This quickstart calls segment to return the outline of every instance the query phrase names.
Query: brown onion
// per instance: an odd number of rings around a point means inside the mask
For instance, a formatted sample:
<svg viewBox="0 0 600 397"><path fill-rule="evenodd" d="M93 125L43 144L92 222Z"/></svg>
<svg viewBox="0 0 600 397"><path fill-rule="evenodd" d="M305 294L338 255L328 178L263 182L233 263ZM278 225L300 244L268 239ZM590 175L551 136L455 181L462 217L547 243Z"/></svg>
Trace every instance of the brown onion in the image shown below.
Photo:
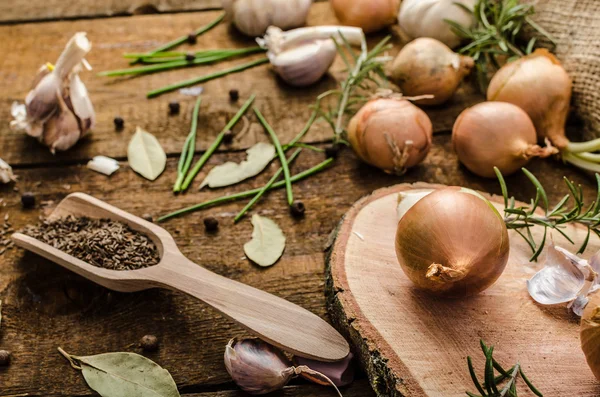
<svg viewBox="0 0 600 397"><path fill-rule="evenodd" d="M344 25L361 27L365 33L374 32L394 23L396 19L400 4L400 0L330 0L331 5L338 20Z"/></svg>
<svg viewBox="0 0 600 397"><path fill-rule="evenodd" d="M365 162L390 173L402 174L409 168L423 161L430 149L432 140L432 124L426 113L406 99L386 98L378 98L368 102L354 115L348 126L348 139L357 156Z"/></svg>
<svg viewBox="0 0 600 397"><path fill-rule="evenodd" d="M417 287L436 294L458 297L476 294L491 286L499 277L507 264L509 253L509 245L508 234L505 223L497 209L486 199L474 190L458 187L449 187L432 192L421 199L404 214L398 223L395 244L397 257L402 268L408 277Z"/></svg>
<svg viewBox="0 0 600 397"><path fill-rule="evenodd" d="M465 110L461 113L455 122L452 134L452 143L460 161L472 172L480 176L491 178L495 177L494 167L498 168L503 175L509 175L527 164L532 157L547 157L558 152L554 147L541 147L536 144L536 133L534 125L528 115L520 108L513 104L502 102L483 102Z"/></svg>
<svg viewBox="0 0 600 397"><path fill-rule="evenodd" d="M443 43L437 40L425 37L416 39L404 46L393 62L391 71L392 79L399 87L404 95L415 96L431 94L433 98L420 100L416 103L427 105L435 105L444 103L452 96L465 76L469 74L474 65L473 59L456 53Z"/></svg>
<svg viewBox="0 0 600 397"><path fill-rule="evenodd" d="M581 321L580 336L582 349L586 357L587 362L597 380L600 380L600 293L597 293L591 296L582 316Z"/></svg>
<svg viewBox="0 0 600 397"><path fill-rule="evenodd" d="M547 138L560 149L565 148L569 142L565 135L565 124L569 110L572 86L572 81L556 57L544 49L537 49L535 52L503 66L493 77L487 91L487 100L492 101L499 101L512 103L520 107L529 115L535 126L539 138Z"/></svg>

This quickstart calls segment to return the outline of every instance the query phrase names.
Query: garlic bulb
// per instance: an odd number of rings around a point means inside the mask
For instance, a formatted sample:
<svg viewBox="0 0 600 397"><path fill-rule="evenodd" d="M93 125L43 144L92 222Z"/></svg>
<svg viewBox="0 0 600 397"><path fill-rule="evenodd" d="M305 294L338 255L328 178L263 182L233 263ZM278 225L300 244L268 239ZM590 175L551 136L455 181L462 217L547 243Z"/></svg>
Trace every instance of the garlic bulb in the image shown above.
<svg viewBox="0 0 600 397"><path fill-rule="evenodd" d="M11 110L14 120L10 122L12 128L25 131L29 135L36 138L49 147L52 153L58 150L66 150L73 146L80 138L92 128L95 120L95 113L86 88L78 75L83 65L87 67L84 57L91 49L91 44L82 31L74 35L68 43L54 66L47 64L41 67L34 79L33 89L29 92L25 100L25 106L14 104Z"/></svg>
<svg viewBox="0 0 600 397"><path fill-rule="evenodd" d="M362 160L389 173L402 174L409 168L414 166L423 161L429 151L432 141L432 124L427 114L406 99L386 98L378 98L368 102L353 116L348 125L348 139L356 155Z"/></svg>
<svg viewBox="0 0 600 397"><path fill-rule="evenodd" d="M465 76L469 74L474 65L473 59L469 57L460 55L452 51L448 46L437 40L429 38L419 38L404 46L393 62L391 71L392 79L399 87L404 95L415 96L431 94L434 98L417 101L417 103L427 105L437 105L446 102L454 93Z"/></svg>
<svg viewBox="0 0 600 397"><path fill-rule="evenodd" d="M261 35L272 25L285 30L298 27L304 25L313 0L223 0L223 7L238 30L247 35L253 37Z"/></svg>
<svg viewBox="0 0 600 397"><path fill-rule="evenodd" d="M466 27L472 26L475 22L473 15L469 13L455 3L459 3L473 10L476 0L403 0L398 15L398 22L403 31L413 38L426 37L437 39L451 48L458 46L461 40L452 30L446 19L454 21Z"/></svg>
<svg viewBox="0 0 600 397"><path fill-rule="evenodd" d="M600 378L600 293L592 295L589 303L583 313L580 331L581 346L589 366L598 381Z"/></svg>
<svg viewBox="0 0 600 397"><path fill-rule="evenodd" d="M284 81L293 86L306 86L314 83L320 79L327 73L337 54L337 49L332 38L341 39L340 34L352 45L361 45L364 39L364 34L359 28L332 26L322 26L296 29L284 32L279 27L269 26L265 37L256 39L260 46L268 50L267 55L274 70Z"/></svg>
<svg viewBox="0 0 600 397"><path fill-rule="evenodd" d="M16 176L13 174L12 169L9 164L4 161L0 158L0 183L6 184L11 182L16 181Z"/></svg>
<svg viewBox="0 0 600 397"><path fill-rule="evenodd" d="M331 5L337 18L343 25L356 26L361 28L367 33L375 32L395 22L398 11L400 0L330 0Z"/></svg>

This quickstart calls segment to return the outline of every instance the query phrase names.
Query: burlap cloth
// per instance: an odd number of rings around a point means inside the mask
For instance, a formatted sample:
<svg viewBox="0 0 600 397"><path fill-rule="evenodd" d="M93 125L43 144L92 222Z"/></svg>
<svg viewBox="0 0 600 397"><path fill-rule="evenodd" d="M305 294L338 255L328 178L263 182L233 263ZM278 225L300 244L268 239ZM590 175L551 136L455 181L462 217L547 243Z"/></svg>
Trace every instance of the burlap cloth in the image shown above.
<svg viewBox="0 0 600 397"><path fill-rule="evenodd" d="M558 44L554 51L573 80L573 94L572 103L576 116L583 122L582 137L587 139L600 137L600 0L529 0L534 3L536 12L532 19L553 35ZM541 40L540 44L547 47L549 42Z"/></svg>

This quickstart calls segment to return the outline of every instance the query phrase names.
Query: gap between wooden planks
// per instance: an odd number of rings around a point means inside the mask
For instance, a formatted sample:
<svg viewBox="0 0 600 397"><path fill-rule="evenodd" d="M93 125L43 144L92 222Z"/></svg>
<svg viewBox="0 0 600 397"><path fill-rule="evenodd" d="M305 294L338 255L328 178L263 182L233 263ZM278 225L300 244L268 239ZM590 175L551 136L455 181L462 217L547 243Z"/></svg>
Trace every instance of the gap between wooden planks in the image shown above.
<svg viewBox="0 0 600 397"><path fill-rule="evenodd" d="M0 42L0 48L5 55L0 62L0 157L12 165L25 165L59 163L67 161L84 161L96 155L125 158L128 143L137 125L146 129L157 137L168 154L179 154L189 130L194 98L174 92L149 100L145 96L148 90L259 58L261 54L208 66L189 68L137 77L107 78L94 75L100 71L127 67L127 62L122 57L123 52L145 52L175 37L180 36L214 19L221 11L209 11L200 13L138 16L131 17L0 26L0 36L7 39ZM97 111L96 126L91 134L69 151L52 156L48 150L33 139L9 128L10 108L13 101L23 101L30 88L33 77L40 65L47 61L55 62L68 39L77 31L87 31L92 44L92 50L87 59L95 70L81 74ZM303 89L291 88L280 81L266 65L205 83L197 143L197 150L205 149L250 94L257 94L256 104L277 132L282 142L290 141L302 128L310 116L310 107L320 93L335 87L336 81L330 74L316 85ZM435 131L450 131L457 115L466 107L482 100L472 84L465 83L450 103L442 107L432 107L425 109L432 119ZM254 41L244 37L223 23L199 38L196 46L182 45L181 50L193 49L247 47L255 45ZM250 111L246 120L250 128L227 149L233 150L246 149L258 141L269 139ZM308 22L311 26L337 23L327 2L312 5ZM319 123L306 137L305 142L320 142L331 137L332 131L323 123ZM168 116L168 103L173 100L181 101L181 113L176 116ZM112 122L116 115L125 119L125 130L116 133ZM231 104L227 93L234 88L239 90L241 97L239 103ZM334 75L342 79L343 62L338 58L332 69ZM386 35L382 33L370 37L369 41L372 46ZM240 131L245 124L242 120L235 130ZM392 54L398 52L398 44Z"/></svg>

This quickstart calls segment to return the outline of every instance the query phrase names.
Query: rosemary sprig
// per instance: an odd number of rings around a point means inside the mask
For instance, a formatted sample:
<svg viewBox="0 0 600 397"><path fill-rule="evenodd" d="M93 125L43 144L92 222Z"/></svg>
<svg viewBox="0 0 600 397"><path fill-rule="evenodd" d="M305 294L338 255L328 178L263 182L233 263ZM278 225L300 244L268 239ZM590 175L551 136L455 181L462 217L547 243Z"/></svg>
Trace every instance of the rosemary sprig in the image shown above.
<svg viewBox="0 0 600 397"><path fill-rule="evenodd" d="M145 54L141 57L135 59L130 62L131 65L136 63L145 57L150 56L158 52L166 51L175 47L187 41L190 35L185 35L187 36L182 36L157 48L154 50ZM197 37L210 30L220 23L224 18L226 14L222 12L217 18L206 25L201 27L195 31L191 33L193 36Z"/></svg>
<svg viewBox="0 0 600 397"><path fill-rule="evenodd" d="M257 188L255 189L249 190L242 192L229 195L214 199L208 201L175 211L169 214L159 217L156 221L161 222L177 216L209 207L220 204L254 196L262 190L262 188ZM329 158L309 169L292 176L290 179L291 183L295 183L302 180L323 170L329 166L333 162L333 158ZM268 191L281 188L285 186L285 181L279 181L272 184Z"/></svg>
<svg viewBox="0 0 600 397"><path fill-rule="evenodd" d="M231 119L217 136L211 145L196 163L192 169L185 178L183 183L178 191L185 191L189 186L213 153L214 153L221 143L225 135L226 131L231 130L239 120L245 113L255 99L255 95L252 95L242 106L235 116Z"/></svg>
<svg viewBox="0 0 600 397"><path fill-rule="evenodd" d="M189 170L195 151L196 137L198 121L199 111L202 100L203 99L199 96L195 104L192 116L192 121L190 131L184 143L178 165L178 176L173 189L174 192L179 192L185 177Z"/></svg>
<svg viewBox="0 0 600 397"><path fill-rule="evenodd" d="M577 186L567 178L563 179L570 193L565 195L554 207L550 207L548 198L545 190L537 178L526 168L521 169L536 189L536 197L530 201L529 205L515 207L515 197L509 197L506 183L500 171L495 167L496 174L500 184L505 203L504 220L508 229L514 230L526 240L533 253L531 261L536 260L543 250L547 237L548 229L555 230L573 244L574 242L563 229L567 224L576 223L585 226L587 230L587 235L577 253L584 253L592 233L600 237L600 175L596 172L597 194L594 201L589 204L585 204L581 185ZM544 228L544 233L541 241L537 243L531 232L532 226L540 226ZM568 206L569 202L572 202L572 206Z"/></svg>
<svg viewBox="0 0 600 397"><path fill-rule="evenodd" d="M97 76L112 77L130 75L137 75L151 73L179 68L219 62L224 60L242 55L252 54L258 52L265 52L259 47L251 47L249 48L226 50L206 56L206 55L197 56L192 60L187 60L185 55L181 56L168 58L158 57L159 62L152 62L152 64L138 67L100 72Z"/></svg>
<svg viewBox="0 0 600 397"><path fill-rule="evenodd" d="M466 391L466 394L470 397L517 397L517 382L519 374L527 386L536 396L543 397L543 395L530 381L525 375L520 364L517 363L507 371L493 358L494 346L488 346L480 339L480 345L486 359L484 373L485 382L482 385L477 376L470 356L467 357L467 363L469 372L472 380L479 394ZM499 372L500 376L495 376L495 371Z"/></svg>
<svg viewBox="0 0 600 397"><path fill-rule="evenodd" d="M293 192L290 180L290 173L288 163L285 157L284 151L278 138L276 134L266 120L259 110L255 107L253 110L263 127L268 133L276 149L277 155L280 161L284 176L288 205L292 205L293 201Z"/></svg>
<svg viewBox="0 0 600 397"><path fill-rule="evenodd" d="M205 82L217 78L230 74L240 72L247 69L269 62L268 58L264 57L257 60L219 71L195 78L183 81L150 91L147 94L147 98L152 98L160 95L169 92L185 87Z"/></svg>
<svg viewBox="0 0 600 397"><path fill-rule="evenodd" d="M503 62L532 53L537 40L533 38L526 42L522 42L521 35L523 27L528 25L550 40L555 45L554 39L540 26L530 18L535 12L533 4L520 4L519 0L478 0L473 10L460 3L455 3L472 14L476 22L473 27L465 27L452 20L445 20L456 34L467 41L466 45L459 50L460 54L470 55L475 61L480 89L485 93L488 82L488 73L498 69Z"/></svg>

